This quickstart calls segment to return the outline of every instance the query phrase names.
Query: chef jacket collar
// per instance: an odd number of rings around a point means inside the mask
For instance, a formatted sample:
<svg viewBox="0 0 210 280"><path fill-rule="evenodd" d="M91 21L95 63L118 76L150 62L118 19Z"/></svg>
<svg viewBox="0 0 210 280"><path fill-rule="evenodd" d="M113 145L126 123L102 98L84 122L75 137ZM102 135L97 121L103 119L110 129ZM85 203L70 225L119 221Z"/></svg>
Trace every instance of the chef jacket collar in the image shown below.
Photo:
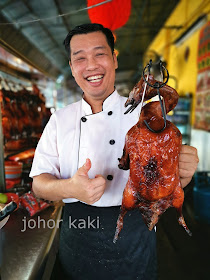
<svg viewBox="0 0 210 280"><path fill-rule="evenodd" d="M102 111L106 111L111 110L114 106L119 100L119 96L120 97L116 89L115 91L104 100L102 107ZM84 99L83 97L82 100L82 108L85 113L85 115L88 115L93 114L91 107Z"/></svg>

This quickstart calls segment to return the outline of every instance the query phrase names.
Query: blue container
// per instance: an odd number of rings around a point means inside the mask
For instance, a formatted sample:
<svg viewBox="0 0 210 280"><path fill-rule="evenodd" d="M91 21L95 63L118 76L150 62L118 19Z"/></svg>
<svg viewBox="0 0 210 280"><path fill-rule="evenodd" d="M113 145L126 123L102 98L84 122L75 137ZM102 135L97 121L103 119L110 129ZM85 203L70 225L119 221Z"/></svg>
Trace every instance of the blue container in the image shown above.
<svg viewBox="0 0 210 280"><path fill-rule="evenodd" d="M203 222L210 224L210 172L197 172L194 177L195 179L195 185L193 191L194 204L194 208L195 218L200 221Z"/></svg>

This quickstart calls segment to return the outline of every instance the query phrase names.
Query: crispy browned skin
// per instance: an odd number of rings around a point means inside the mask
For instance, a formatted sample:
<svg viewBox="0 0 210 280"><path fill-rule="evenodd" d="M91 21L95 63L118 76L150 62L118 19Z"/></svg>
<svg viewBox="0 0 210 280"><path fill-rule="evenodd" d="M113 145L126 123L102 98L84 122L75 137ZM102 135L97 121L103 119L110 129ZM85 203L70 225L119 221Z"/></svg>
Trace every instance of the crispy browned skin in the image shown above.
<svg viewBox="0 0 210 280"><path fill-rule="evenodd" d="M179 216L178 221L185 229L190 236L191 234L184 220L182 213L182 206L184 199L184 193L180 183L178 163L182 140L181 134L177 127L168 121L166 127L162 132L158 133L151 132L145 125L144 120L155 130L160 130L164 124L160 104L158 101L147 103L143 108L140 118L136 125L131 128L127 133L122 157L119 162L119 168L126 170L130 169L130 173L128 181L124 190L121 211L118 220L114 241L115 243L123 226L123 218L127 211L135 208L139 209L146 224L151 231L156 224L160 216L170 207L175 207ZM166 110L167 113L174 108L178 101L178 93L173 89L167 85L160 89L160 94L164 97ZM139 103L142 97L144 83L143 77L130 94L126 104L132 104ZM148 89L145 94L145 100L149 99L157 94L157 90L150 87ZM156 82L151 75L148 80L152 83Z"/></svg>

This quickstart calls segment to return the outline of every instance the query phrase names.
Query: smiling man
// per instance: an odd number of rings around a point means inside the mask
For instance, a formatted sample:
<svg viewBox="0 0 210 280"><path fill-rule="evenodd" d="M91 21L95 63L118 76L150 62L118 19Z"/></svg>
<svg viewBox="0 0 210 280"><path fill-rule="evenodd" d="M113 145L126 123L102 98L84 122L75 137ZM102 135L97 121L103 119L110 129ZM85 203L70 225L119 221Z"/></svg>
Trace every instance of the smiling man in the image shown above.
<svg viewBox="0 0 210 280"><path fill-rule="evenodd" d="M126 132L139 120L139 107L129 115L124 115L125 109L124 105L126 98L119 95L115 89L115 71L118 66L117 60L114 50L114 39L111 31L99 24L85 24L74 28L67 36L64 42L69 58L69 62L72 73L77 83L83 91L83 98L78 102L69 105L53 114L44 131L37 147L30 176L33 177L33 190L40 197L51 200L63 200L65 204L60 239L59 258L64 276L60 274L60 279L73 279L90 280L101 279L152 280L156 279L156 241L155 232L147 229L138 210L131 211L124 219L124 227L119 239L115 245L113 240L124 188L128 179L129 173L118 168L118 160L122 155ZM179 163L180 178L183 187L189 183L196 169L198 160L196 148L184 146L181 152ZM96 228L83 226L69 227L69 220L74 221L87 220L88 216L92 220L96 221L100 224Z"/></svg>
<svg viewBox="0 0 210 280"><path fill-rule="evenodd" d="M101 112L103 102L110 94L114 92L115 74L115 70L118 66L117 59L115 54L108 44L105 36L102 32L98 31L97 32L77 35L72 37L70 45L71 47L71 55L70 66L74 77L78 85L80 86L84 93L83 97L86 102L91 105L93 113Z"/></svg>

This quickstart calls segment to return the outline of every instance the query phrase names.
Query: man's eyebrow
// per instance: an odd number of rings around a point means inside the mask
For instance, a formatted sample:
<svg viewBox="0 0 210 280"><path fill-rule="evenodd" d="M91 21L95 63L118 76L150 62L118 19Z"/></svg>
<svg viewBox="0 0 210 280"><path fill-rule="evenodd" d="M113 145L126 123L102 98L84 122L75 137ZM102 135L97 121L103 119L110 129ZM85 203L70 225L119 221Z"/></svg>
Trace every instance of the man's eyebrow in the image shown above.
<svg viewBox="0 0 210 280"><path fill-rule="evenodd" d="M77 55L77 54L85 52L85 50L79 50L74 52L73 51L72 55ZM105 49L105 46L98 46L94 47L94 50L103 49Z"/></svg>
<svg viewBox="0 0 210 280"><path fill-rule="evenodd" d="M97 50L98 49L105 49L105 46L96 46L98 47L93 48Z"/></svg>
<svg viewBox="0 0 210 280"><path fill-rule="evenodd" d="M82 52L85 52L82 50L78 50L80 51L76 51L72 53L72 55L76 55Z"/></svg>

